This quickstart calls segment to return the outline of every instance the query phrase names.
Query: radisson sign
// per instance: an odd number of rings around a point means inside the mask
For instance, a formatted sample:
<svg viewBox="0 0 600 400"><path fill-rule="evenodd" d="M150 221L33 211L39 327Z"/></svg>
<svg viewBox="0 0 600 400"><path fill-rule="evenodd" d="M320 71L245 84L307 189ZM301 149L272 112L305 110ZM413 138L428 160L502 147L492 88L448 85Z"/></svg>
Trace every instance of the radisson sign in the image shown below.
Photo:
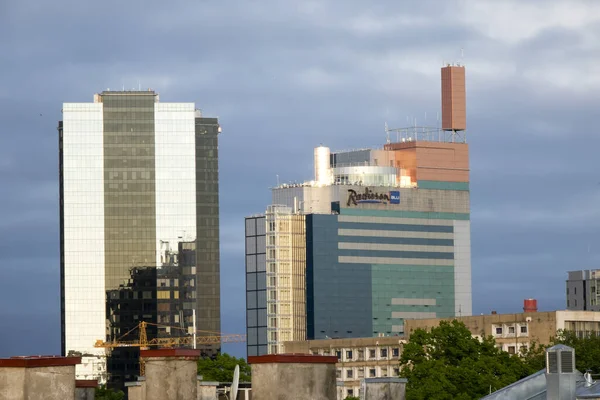
<svg viewBox="0 0 600 400"><path fill-rule="evenodd" d="M348 195L347 206L356 205L360 204L367 203L400 204L400 191L391 191L387 193L377 193L365 188L364 193L357 193L355 190L351 189L348 190Z"/></svg>

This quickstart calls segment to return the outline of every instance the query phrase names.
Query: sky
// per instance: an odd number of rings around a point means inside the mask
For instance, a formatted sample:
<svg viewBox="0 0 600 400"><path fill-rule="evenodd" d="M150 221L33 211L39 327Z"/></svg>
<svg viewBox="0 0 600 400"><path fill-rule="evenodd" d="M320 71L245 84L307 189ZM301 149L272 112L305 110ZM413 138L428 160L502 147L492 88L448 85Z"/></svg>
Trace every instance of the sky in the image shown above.
<svg viewBox="0 0 600 400"><path fill-rule="evenodd" d="M220 180L222 332L245 333L244 254L244 216L264 211L278 175L281 181L311 180L313 148L322 144L338 150L382 145L385 141L384 126L403 127L410 121L433 126L440 107L440 67L449 61L466 64L468 139L470 145L473 313L521 312L524 298L537 298L540 311L564 309L566 271L600 266L600 177L598 171L600 136L595 126L600 97L600 1L507 0L380 1L332 0L325 1L230 0L164 1L152 0L56 1L0 0L0 356L60 353L58 150L57 126L63 102L92 102L94 93L107 89L153 88L164 102L195 102L205 116L220 117ZM224 350L239 356L246 352L243 344L224 346Z"/></svg>

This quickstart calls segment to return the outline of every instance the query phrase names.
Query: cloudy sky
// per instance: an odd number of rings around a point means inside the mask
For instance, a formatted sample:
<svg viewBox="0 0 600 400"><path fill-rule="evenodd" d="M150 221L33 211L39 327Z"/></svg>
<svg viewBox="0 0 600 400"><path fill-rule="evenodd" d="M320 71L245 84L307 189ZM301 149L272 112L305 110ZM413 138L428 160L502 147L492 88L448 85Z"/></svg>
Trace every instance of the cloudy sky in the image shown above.
<svg viewBox="0 0 600 400"><path fill-rule="evenodd" d="M196 102L206 116L219 116L224 131L220 137L222 290L223 332L244 333L243 216L264 211L277 174L282 181L304 180L312 177L312 148L322 143L338 150L384 144L384 126L405 127L407 119L434 125L440 102L440 68L444 62L463 61L467 66L468 134L471 156L473 307L475 313L520 312L523 298L537 297L541 311L565 308L564 283L567 270L598 267L600 258L600 180L597 155L600 139L596 124L600 97L600 1L520 1L500 0L378 1L334 0L324 1L231 0L163 1L153 0L57 1L0 0L0 356L59 353L59 236L57 123L63 102L90 102L94 93L110 88L153 87L165 102ZM237 345L224 349L243 356L245 347Z"/></svg>

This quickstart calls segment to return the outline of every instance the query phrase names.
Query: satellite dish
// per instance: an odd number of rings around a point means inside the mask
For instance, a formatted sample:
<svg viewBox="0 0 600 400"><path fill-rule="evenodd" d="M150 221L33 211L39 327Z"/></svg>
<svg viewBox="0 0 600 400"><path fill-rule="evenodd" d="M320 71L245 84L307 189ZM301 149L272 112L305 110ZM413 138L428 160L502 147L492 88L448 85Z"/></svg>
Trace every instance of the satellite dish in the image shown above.
<svg viewBox="0 0 600 400"><path fill-rule="evenodd" d="M237 398L239 382L239 376L240 374L239 365L236 365L234 371L234 375L232 384L231 389L231 396L230 400L236 400Z"/></svg>

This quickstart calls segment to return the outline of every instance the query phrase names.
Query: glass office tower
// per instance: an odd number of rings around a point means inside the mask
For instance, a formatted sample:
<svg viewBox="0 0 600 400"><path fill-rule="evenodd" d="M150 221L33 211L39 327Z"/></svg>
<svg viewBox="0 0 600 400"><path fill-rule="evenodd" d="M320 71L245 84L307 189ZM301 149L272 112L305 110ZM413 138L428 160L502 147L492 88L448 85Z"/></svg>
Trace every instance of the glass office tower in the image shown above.
<svg viewBox="0 0 600 400"><path fill-rule="evenodd" d="M137 350L115 350L107 363L104 349L93 347L96 340L115 340L142 320L177 327L183 332L192 328L195 309L198 330L220 332L218 161L218 136L220 129L217 118L203 118L192 103L160 103L157 93L149 91L106 91L94 96L94 103L64 103L63 120L59 122L61 255L61 343L63 355L81 354L83 359L77 370L78 379L104 379L110 376L117 382L133 379L137 371ZM148 334L171 335L166 328ZM219 346L206 349L207 355L219 351Z"/></svg>

